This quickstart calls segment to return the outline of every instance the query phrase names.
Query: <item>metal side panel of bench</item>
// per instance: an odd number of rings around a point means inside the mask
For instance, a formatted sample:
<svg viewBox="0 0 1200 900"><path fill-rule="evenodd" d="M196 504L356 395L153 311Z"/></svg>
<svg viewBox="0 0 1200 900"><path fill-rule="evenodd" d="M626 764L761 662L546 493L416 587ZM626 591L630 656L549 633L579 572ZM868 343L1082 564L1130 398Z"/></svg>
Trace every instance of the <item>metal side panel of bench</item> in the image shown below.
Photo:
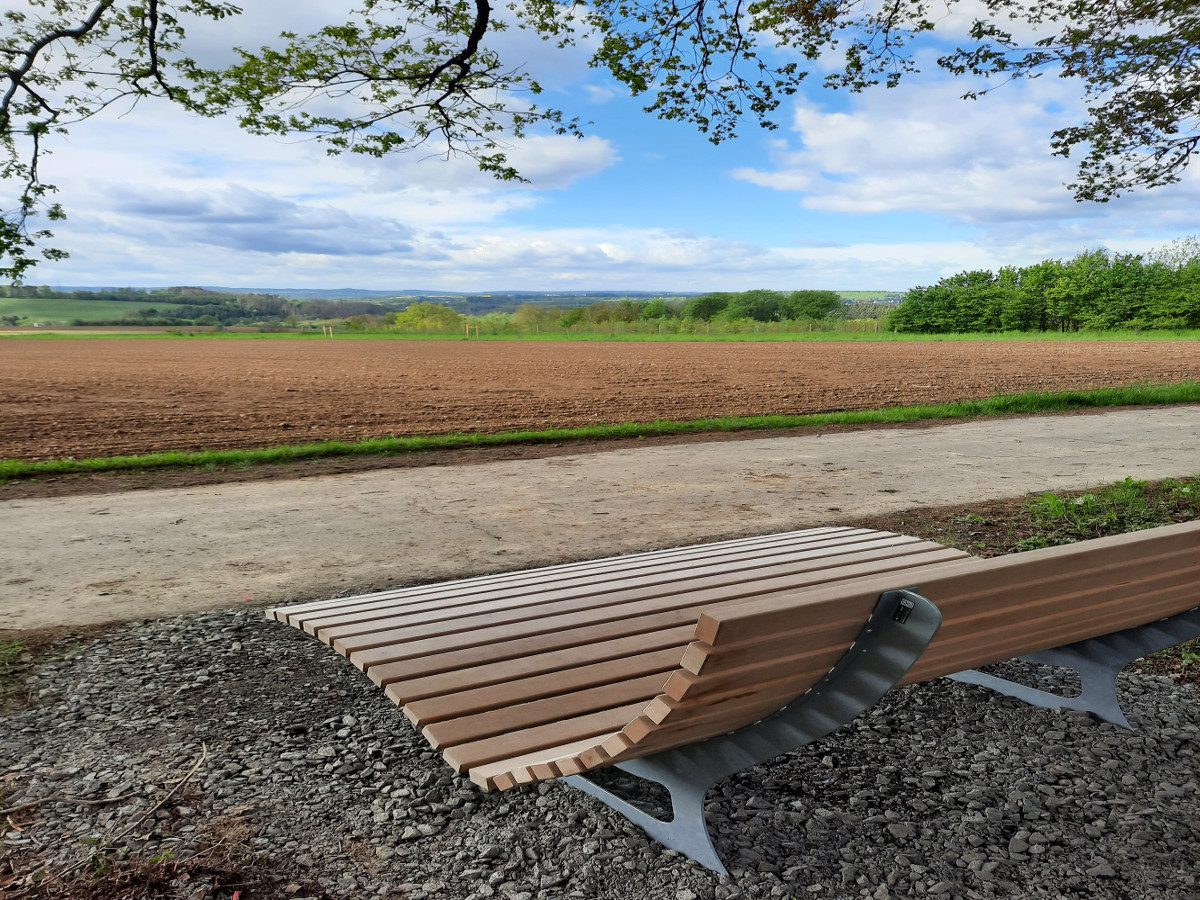
<svg viewBox="0 0 1200 900"><path fill-rule="evenodd" d="M1124 667L1138 658L1200 637L1200 607L1158 621L1020 657L1024 660L1040 664L1075 669L1081 676L1081 691L1078 697L1066 697L971 669L948 676L953 680L985 687L1042 708L1088 711L1099 720L1130 728L1120 704L1117 692L1117 676Z"/></svg>
<svg viewBox="0 0 1200 900"><path fill-rule="evenodd" d="M722 874L728 874L713 846L704 817L703 801L709 788L719 780L825 737L872 706L907 673L937 632L942 618L938 608L913 588L884 592L855 643L820 682L774 715L732 733L615 765L627 773L662 784L671 795L673 815L669 822L652 817L581 775L571 776L565 781L612 807L669 848L676 850Z"/></svg>

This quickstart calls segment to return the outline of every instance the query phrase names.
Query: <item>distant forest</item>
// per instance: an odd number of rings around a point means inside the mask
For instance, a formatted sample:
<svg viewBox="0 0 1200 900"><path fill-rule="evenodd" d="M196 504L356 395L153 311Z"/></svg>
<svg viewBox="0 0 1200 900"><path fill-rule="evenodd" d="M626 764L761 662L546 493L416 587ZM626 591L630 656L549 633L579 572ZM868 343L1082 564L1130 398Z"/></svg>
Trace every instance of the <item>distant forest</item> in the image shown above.
<svg viewBox="0 0 1200 900"><path fill-rule="evenodd" d="M528 325L532 331L583 331L592 326L651 322L661 332L663 323L682 320L706 323L810 321L831 318L881 318L903 294L880 291L847 292L864 300L844 304L841 294L831 291L782 292L761 290L740 293L670 294L603 292L521 292L451 295L422 292L420 299L404 296L357 299L296 298L263 293L229 292L199 287L174 287L157 290L127 288L55 290L45 286L0 286L0 312L5 311L3 300L23 301L6 311L23 312L25 319L52 318L78 326L237 326L298 327L310 322L335 323L354 330L460 331L467 323L490 334L522 330ZM16 325L22 315L0 315L0 322ZM37 312L43 300L45 312Z"/></svg>
<svg viewBox="0 0 1200 900"><path fill-rule="evenodd" d="M1006 267L997 272L986 270L968 271L943 279L933 286L912 288L886 322L890 331L931 333L1046 332L1165 329L1180 330L1200 328L1200 244L1190 237L1149 256L1111 253L1105 250L1085 252L1068 261L1048 260L1026 267Z"/></svg>
<svg viewBox="0 0 1200 900"><path fill-rule="evenodd" d="M129 288L98 291L56 291L44 286L0 286L0 298L36 300L80 300L77 317L71 319L70 324L80 326L208 326L270 323L275 324L292 324L300 319L341 319L358 315L383 315L389 310L388 306L366 301L312 299L300 302L266 294L227 294L194 287L176 287L151 291ZM130 311L116 318L110 316L92 317L87 315L86 301L107 301L102 309L111 310L111 302L129 303Z"/></svg>

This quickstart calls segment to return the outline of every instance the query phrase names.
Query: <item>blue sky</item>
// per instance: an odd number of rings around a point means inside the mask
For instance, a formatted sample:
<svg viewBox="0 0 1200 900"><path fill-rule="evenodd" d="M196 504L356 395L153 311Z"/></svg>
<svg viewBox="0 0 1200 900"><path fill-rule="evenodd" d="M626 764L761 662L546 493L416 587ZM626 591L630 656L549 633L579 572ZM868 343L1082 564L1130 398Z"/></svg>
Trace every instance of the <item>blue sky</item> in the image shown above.
<svg viewBox="0 0 1200 900"><path fill-rule="evenodd" d="M655 120L603 74L586 68L583 50L560 51L511 31L504 36L512 60L526 59L548 89L547 102L591 122L585 140L536 134L513 145L510 154L532 183L504 185L476 172L469 161L399 155L381 161L355 156L328 157L314 142L246 136L229 120L198 120L164 104L148 103L77 126L43 165L43 176L59 186L71 219L55 230L73 258L35 271L31 283L154 286L186 284L453 290L585 290L906 289L964 269L1026 263L1100 247L1139 253L1200 230L1200 177L1193 171L1178 185L1098 205L1077 205L1062 184L1072 178L1072 163L1049 156L1048 136L1082 108L1077 87L1054 77L1010 84L975 102L957 99L969 86L936 73L933 66L901 88L848 95L822 90L818 71L808 89L781 108L776 132L747 123L739 139L714 147L690 126ZM195 32L200 49L219 55L223 46L267 42L279 25L264 4L244 17ZM294 28L320 23L324 3L289 3Z"/></svg>

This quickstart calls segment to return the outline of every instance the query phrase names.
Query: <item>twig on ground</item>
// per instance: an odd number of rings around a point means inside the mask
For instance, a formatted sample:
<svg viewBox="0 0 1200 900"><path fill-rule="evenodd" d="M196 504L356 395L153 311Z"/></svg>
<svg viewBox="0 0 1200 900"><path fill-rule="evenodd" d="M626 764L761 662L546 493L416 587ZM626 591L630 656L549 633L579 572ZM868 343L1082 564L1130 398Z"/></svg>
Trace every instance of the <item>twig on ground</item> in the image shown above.
<svg viewBox="0 0 1200 900"><path fill-rule="evenodd" d="M129 825L126 829L115 837L120 838L128 835L135 828L165 805L171 798L179 792L182 788L196 773L207 758L207 746L202 743L202 754L192 768L158 803Z"/></svg>
<svg viewBox="0 0 1200 900"><path fill-rule="evenodd" d="M156 804L136 819L122 831L111 839L115 841L128 835L138 826L161 808L185 786L198 771L207 758L208 753L206 744L202 744L202 754L186 775ZM64 879L73 874L88 863L89 859L83 859L70 866L61 872L51 876Z"/></svg>
<svg viewBox="0 0 1200 900"><path fill-rule="evenodd" d="M57 794L53 794L44 797L4 809L0 809L0 815L7 815L29 809L48 802L65 802L80 805L103 805L118 802L129 798L130 794L123 794L113 798L105 798L97 800L88 800Z"/></svg>

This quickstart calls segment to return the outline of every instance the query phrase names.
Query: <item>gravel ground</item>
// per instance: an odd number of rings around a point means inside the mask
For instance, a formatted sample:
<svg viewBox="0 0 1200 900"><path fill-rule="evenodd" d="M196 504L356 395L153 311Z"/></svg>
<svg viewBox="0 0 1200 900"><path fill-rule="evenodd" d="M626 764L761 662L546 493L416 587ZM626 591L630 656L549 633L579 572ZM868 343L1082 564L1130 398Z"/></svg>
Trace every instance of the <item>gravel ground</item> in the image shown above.
<svg viewBox="0 0 1200 900"><path fill-rule="evenodd" d="M241 610L131 624L41 668L29 683L37 705L0 721L1 896L117 897L118 882L161 880L153 896L228 900L238 888L242 898L558 898L781 898L1017 897L1200 898L1200 820L1191 806L1200 790L1200 706L1197 688L1150 676L1123 676L1123 699L1135 732L1095 723L1085 714L1042 710L946 680L892 692L880 706L820 743L724 781L709 794L710 827L733 879L722 879L649 840L615 813L562 784L550 783L501 794L485 794L451 772L377 688L326 646L257 612ZM35 888L37 869L53 876ZM1062 673L1041 673L1054 686Z"/></svg>

